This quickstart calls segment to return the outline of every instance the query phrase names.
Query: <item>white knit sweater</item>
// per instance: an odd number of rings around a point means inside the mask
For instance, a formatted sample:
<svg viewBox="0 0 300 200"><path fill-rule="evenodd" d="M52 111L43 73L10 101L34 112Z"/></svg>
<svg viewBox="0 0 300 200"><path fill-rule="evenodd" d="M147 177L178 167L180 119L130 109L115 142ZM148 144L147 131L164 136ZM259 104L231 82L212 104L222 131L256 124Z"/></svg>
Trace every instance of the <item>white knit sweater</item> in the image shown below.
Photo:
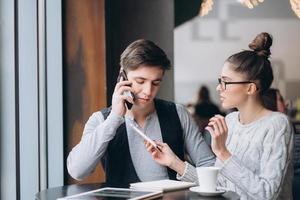
<svg viewBox="0 0 300 200"><path fill-rule="evenodd" d="M292 199L292 188L293 168L292 163L293 141L293 131L289 122L286 116L278 112L274 112L258 120L246 125L239 123L239 112L234 112L226 116L226 122L229 130L226 145L232 156L223 163L217 159L215 165L221 167L218 179L218 186L225 187L229 190L237 192L241 197L241 199L253 199L257 200L278 199L282 199L287 200ZM187 181L193 181L197 180L196 169L187 163L184 175L177 178Z"/></svg>

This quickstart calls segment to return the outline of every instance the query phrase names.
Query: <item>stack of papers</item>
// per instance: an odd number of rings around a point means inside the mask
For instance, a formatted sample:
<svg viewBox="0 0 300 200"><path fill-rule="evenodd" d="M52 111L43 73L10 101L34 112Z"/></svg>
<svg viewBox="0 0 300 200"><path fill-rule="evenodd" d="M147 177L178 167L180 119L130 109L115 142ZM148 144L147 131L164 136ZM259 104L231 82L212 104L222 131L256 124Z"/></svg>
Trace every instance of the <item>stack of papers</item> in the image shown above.
<svg viewBox="0 0 300 200"><path fill-rule="evenodd" d="M196 184L191 182L178 181L172 180L158 180L158 181L140 182L135 183L131 183L130 186L131 189L142 190L147 190L160 191L164 192L176 190L185 189L194 186L196 186Z"/></svg>

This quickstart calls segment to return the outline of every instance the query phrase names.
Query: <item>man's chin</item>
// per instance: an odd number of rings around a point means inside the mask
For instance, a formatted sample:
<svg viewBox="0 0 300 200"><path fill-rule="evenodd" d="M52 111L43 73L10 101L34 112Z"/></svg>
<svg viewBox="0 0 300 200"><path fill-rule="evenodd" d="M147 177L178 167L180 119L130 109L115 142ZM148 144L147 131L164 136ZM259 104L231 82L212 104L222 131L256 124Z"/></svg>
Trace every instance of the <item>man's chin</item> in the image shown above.
<svg viewBox="0 0 300 200"><path fill-rule="evenodd" d="M149 99L150 100L138 99L135 101L135 104L139 107L144 107L148 106L152 104L153 100Z"/></svg>

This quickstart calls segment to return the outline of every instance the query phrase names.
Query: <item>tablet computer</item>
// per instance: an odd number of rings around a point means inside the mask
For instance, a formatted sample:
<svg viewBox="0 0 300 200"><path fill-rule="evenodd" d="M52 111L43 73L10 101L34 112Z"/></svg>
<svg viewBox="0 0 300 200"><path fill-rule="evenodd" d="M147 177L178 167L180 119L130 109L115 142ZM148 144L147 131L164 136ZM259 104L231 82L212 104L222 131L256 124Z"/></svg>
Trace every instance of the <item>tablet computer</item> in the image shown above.
<svg viewBox="0 0 300 200"><path fill-rule="evenodd" d="M162 196L162 191L158 191L138 190L123 188L105 187L99 189L77 194L76 195L68 196L57 199L58 200L101 200L118 199L123 200L127 199L132 200L147 199L151 199L156 198Z"/></svg>

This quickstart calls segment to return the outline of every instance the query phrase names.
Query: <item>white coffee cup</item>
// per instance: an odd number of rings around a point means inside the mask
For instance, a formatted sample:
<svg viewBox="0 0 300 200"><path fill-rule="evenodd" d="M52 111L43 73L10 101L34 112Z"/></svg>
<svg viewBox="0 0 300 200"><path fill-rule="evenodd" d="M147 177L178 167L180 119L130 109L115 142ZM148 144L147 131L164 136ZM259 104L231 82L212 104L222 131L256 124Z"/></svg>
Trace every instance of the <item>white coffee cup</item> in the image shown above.
<svg viewBox="0 0 300 200"><path fill-rule="evenodd" d="M196 168L197 172L199 185L199 190L207 192L215 192L216 190L217 182L217 178L220 168L216 167L198 167Z"/></svg>

